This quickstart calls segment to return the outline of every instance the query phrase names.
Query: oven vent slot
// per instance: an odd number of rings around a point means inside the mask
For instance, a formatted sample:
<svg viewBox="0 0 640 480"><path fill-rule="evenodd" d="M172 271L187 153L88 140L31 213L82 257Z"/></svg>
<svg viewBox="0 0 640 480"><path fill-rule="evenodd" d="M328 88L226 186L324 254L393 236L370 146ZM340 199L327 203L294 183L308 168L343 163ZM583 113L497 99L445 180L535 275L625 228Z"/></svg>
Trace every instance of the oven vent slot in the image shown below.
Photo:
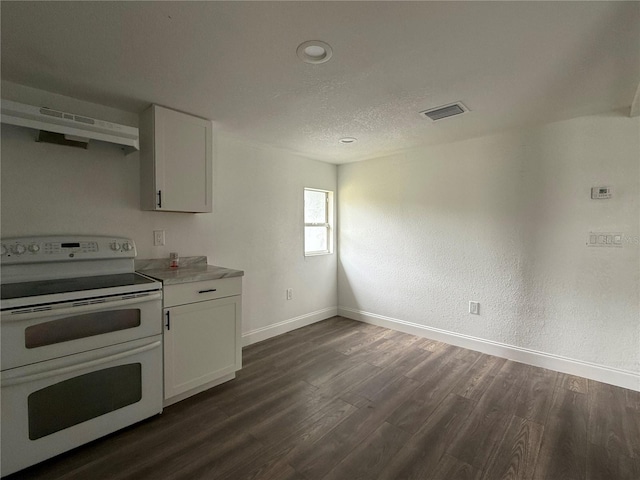
<svg viewBox="0 0 640 480"><path fill-rule="evenodd" d="M71 305L74 307L90 305L94 304L105 303L106 299L95 299L93 300L89 300L85 301L75 302Z"/></svg>
<svg viewBox="0 0 640 480"><path fill-rule="evenodd" d="M53 308L50 306L43 306L41 307L35 307L32 309L34 313L35 312L39 312L51 310Z"/></svg>
<svg viewBox="0 0 640 480"><path fill-rule="evenodd" d="M121 298L126 300L127 299L132 299L149 296L149 293L147 292L143 292L145 293L131 294L122 296Z"/></svg>
<svg viewBox="0 0 640 480"><path fill-rule="evenodd" d="M52 306L43 306L39 307L36 307L25 309L11 311L11 315L23 314L26 314L45 311L52 310Z"/></svg>

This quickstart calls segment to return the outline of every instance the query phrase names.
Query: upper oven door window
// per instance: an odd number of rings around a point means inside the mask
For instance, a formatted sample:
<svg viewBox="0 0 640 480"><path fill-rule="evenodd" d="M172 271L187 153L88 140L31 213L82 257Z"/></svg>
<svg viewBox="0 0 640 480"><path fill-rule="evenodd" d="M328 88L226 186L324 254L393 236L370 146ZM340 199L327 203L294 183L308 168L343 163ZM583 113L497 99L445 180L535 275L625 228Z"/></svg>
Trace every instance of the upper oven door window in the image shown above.
<svg viewBox="0 0 640 480"><path fill-rule="evenodd" d="M125 309L101 311L59 318L55 320L45 321L25 328L24 342L27 349L36 348L108 333L128 329L139 327L141 323L141 308L123 308Z"/></svg>
<svg viewBox="0 0 640 480"><path fill-rule="evenodd" d="M94 304L75 306L71 302L60 305L52 305L50 310L36 308L22 310L18 309L0 312L0 319L2 331L0 350L2 370L4 370L120 343L143 338L162 333L161 300L162 296L161 292L153 292L147 296L138 298L120 299Z"/></svg>

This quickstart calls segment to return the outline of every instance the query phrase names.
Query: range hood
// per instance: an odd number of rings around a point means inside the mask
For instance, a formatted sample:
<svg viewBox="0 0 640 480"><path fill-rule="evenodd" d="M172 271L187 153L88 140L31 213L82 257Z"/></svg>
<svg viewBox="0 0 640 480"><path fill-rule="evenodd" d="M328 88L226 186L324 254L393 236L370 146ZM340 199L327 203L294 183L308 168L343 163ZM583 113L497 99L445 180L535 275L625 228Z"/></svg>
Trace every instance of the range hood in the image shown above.
<svg viewBox="0 0 640 480"><path fill-rule="evenodd" d="M117 144L126 147L128 153L134 150L139 150L139 133L138 128L122 125L85 116L77 115L44 107L38 107L2 99L1 104L1 122L3 123L35 129L63 136L67 144L72 145L86 143L90 140L97 140ZM47 141L51 136L40 136Z"/></svg>

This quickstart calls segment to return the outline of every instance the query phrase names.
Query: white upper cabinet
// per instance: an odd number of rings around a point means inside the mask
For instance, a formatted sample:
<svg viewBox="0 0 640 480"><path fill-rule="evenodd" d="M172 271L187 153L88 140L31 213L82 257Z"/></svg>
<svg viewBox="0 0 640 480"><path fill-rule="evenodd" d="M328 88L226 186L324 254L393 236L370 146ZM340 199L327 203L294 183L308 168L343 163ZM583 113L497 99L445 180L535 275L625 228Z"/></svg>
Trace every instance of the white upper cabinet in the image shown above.
<svg viewBox="0 0 640 480"><path fill-rule="evenodd" d="M201 213L212 211L213 157L212 122L207 120L158 106L154 105L143 112L140 119L141 201L141 209L148 210Z"/></svg>

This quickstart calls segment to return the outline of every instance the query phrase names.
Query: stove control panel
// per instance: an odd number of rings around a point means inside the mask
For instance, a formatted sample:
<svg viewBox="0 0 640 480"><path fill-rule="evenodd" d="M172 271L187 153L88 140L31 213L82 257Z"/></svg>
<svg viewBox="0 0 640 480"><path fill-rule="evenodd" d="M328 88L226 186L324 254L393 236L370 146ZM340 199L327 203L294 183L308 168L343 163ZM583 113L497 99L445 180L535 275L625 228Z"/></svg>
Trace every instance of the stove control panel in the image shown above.
<svg viewBox="0 0 640 480"><path fill-rule="evenodd" d="M98 260L122 258L134 258L136 254L135 243L130 239L119 237L91 236L36 236L32 237L8 238L1 240L0 253L0 264L19 264L81 260Z"/></svg>

